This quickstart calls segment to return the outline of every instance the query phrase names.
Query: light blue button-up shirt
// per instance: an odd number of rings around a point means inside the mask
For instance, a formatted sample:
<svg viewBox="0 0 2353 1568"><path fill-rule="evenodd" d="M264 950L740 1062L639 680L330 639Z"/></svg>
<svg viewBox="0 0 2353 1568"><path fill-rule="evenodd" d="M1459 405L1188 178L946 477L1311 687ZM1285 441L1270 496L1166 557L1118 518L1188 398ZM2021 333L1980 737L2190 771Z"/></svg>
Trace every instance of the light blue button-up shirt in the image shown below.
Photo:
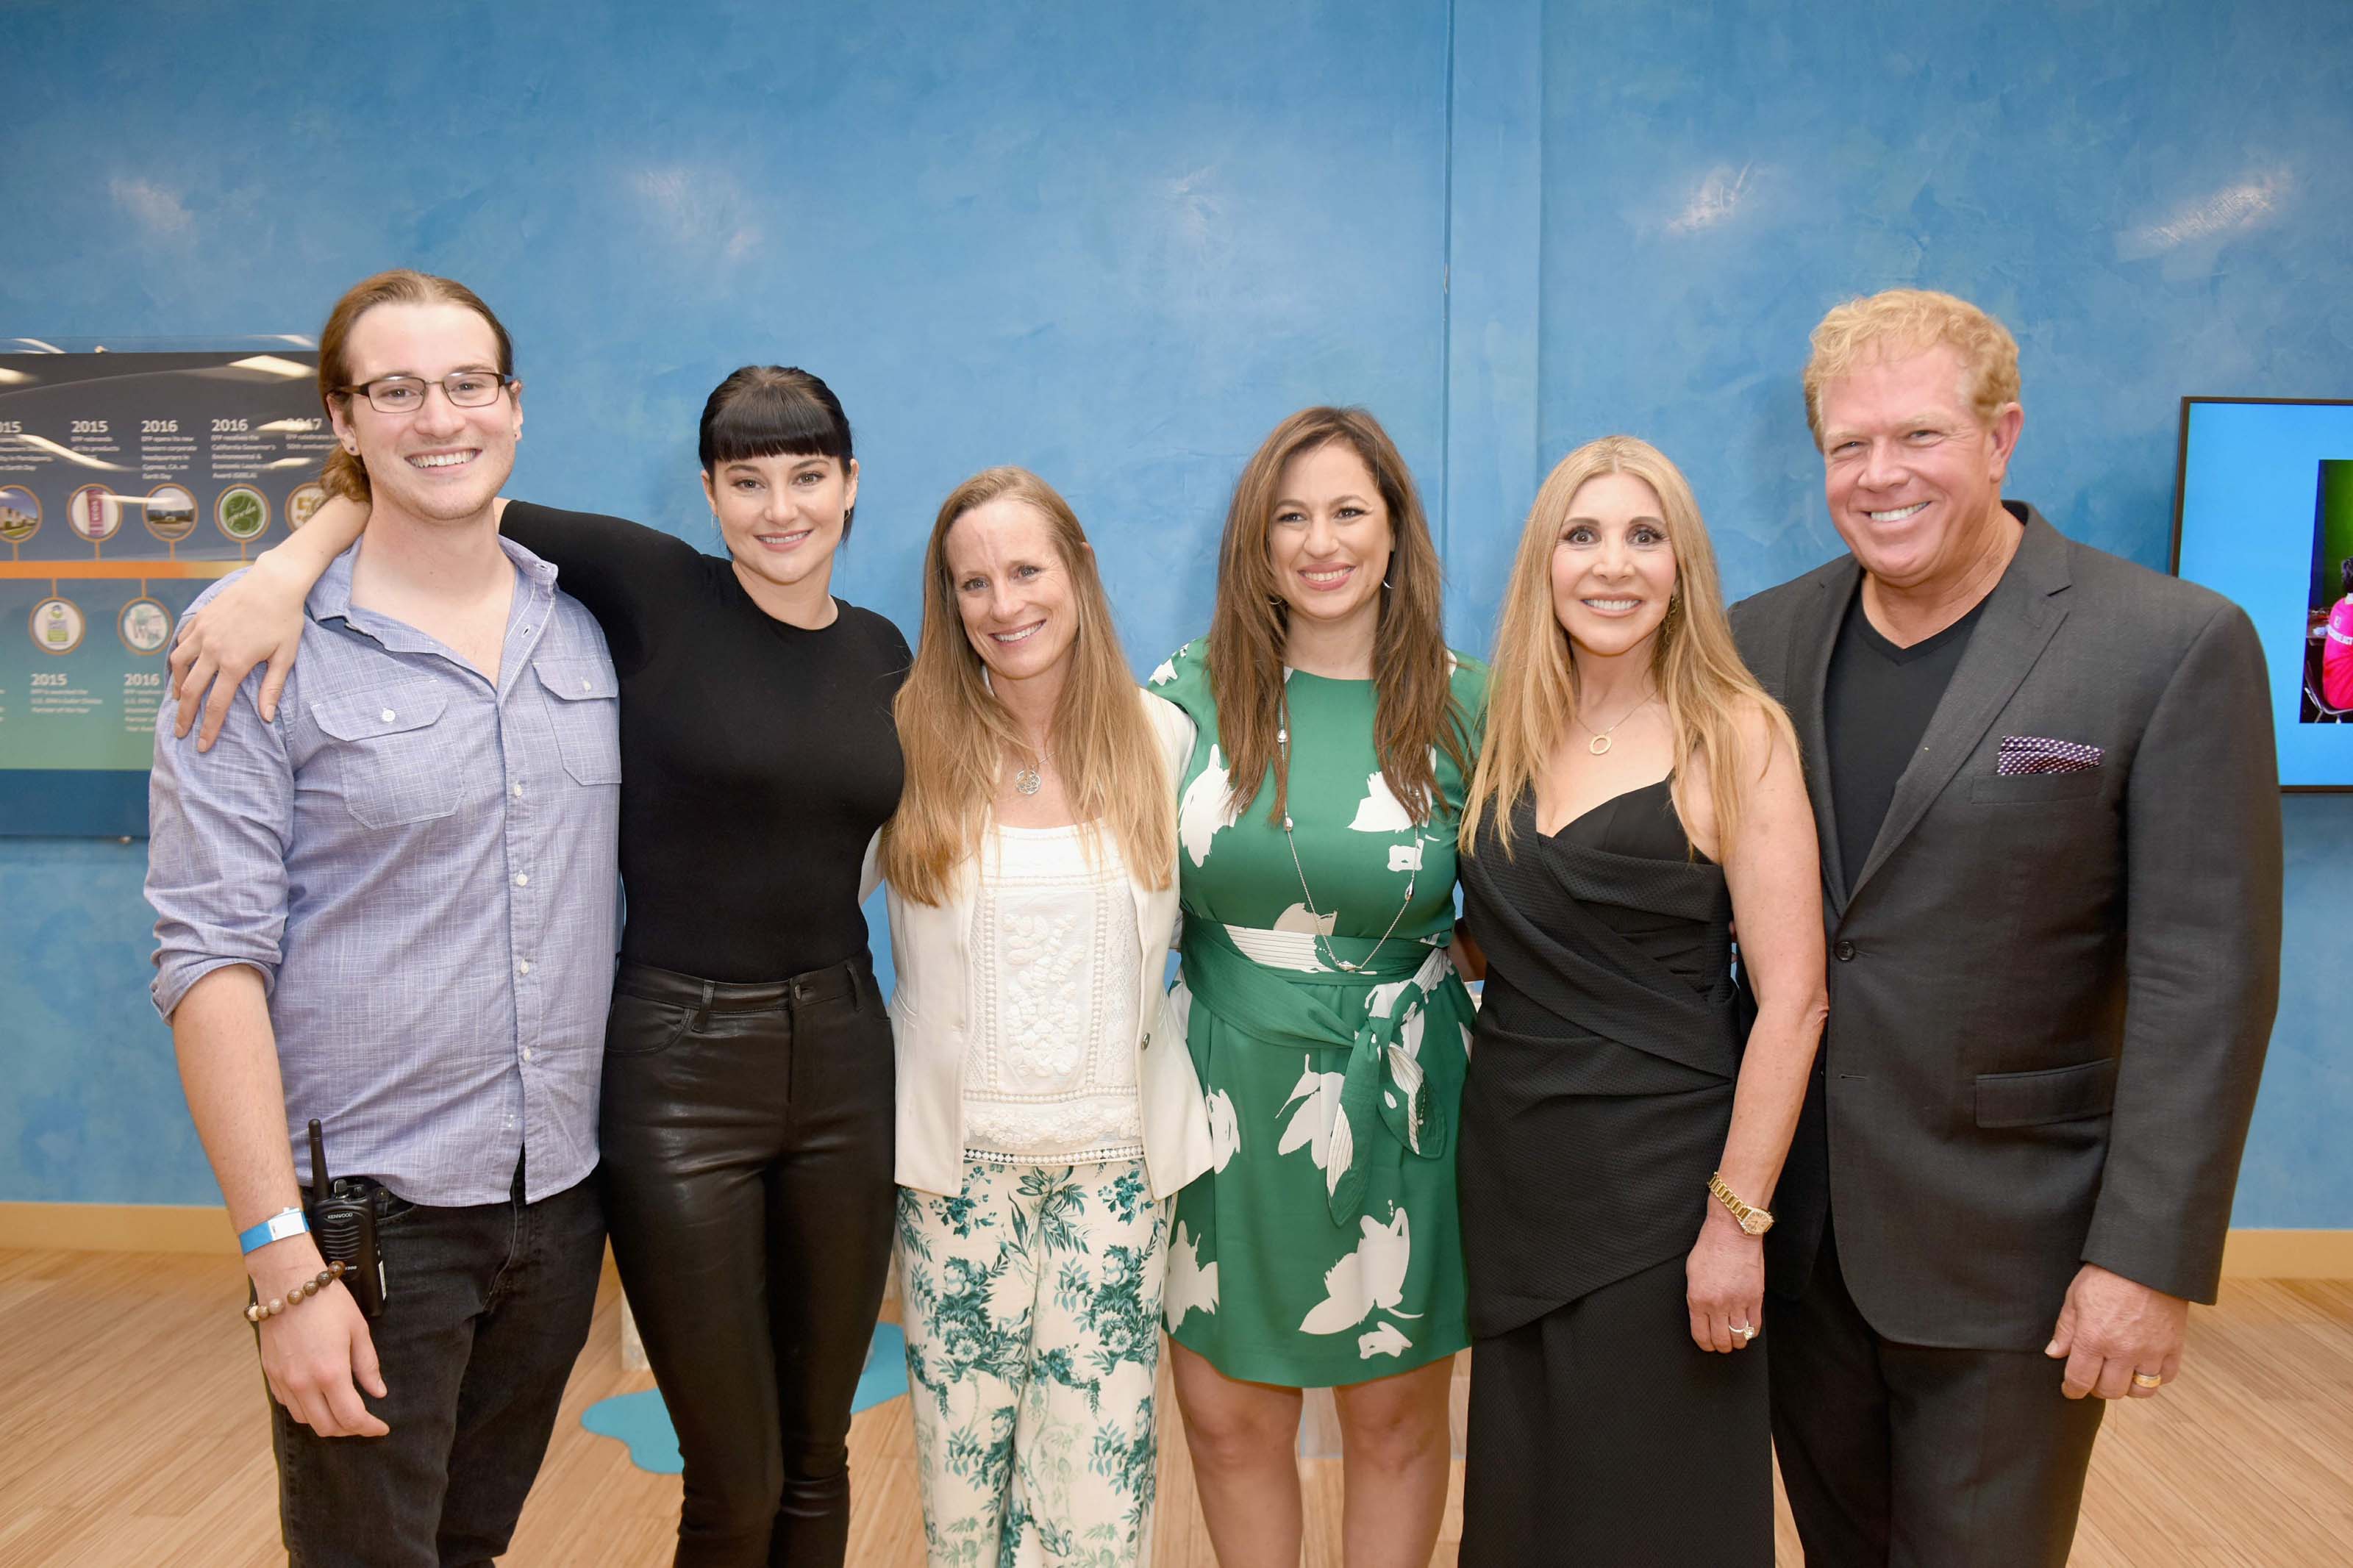
<svg viewBox="0 0 2353 1568"><path fill-rule="evenodd" d="M518 575L496 686L432 637L350 602L355 547L333 563L310 595L298 659L272 723L258 716L259 668L248 679L211 752L173 737L174 706L167 693L156 727L147 897L158 914L154 1003L167 1019L196 980L225 964L250 964L267 981L297 1173L308 1183L307 1121L322 1120L331 1174L372 1175L414 1204L462 1206L505 1201L523 1151L529 1200L565 1191L595 1170L602 1045L617 935L618 688L597 623L556 586L554 568L501 539Z"/></svg>

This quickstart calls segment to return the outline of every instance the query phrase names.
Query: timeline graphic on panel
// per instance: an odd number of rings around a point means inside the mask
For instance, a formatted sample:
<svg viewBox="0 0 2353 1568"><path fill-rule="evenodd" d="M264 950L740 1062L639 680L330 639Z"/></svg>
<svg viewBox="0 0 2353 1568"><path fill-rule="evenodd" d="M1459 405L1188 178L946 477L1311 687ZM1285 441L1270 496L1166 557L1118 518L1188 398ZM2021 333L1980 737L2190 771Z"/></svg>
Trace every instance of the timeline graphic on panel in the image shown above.
<svg viewBox="0 0 2353 1568"><path fill-rule="evenodd" d="M0 353L0 771L147 771L154 722L167 675L164 657L180 616L210 582L233 571L311 516L325 498L316 478L334 437L317 399L314 353Z"/></svg>

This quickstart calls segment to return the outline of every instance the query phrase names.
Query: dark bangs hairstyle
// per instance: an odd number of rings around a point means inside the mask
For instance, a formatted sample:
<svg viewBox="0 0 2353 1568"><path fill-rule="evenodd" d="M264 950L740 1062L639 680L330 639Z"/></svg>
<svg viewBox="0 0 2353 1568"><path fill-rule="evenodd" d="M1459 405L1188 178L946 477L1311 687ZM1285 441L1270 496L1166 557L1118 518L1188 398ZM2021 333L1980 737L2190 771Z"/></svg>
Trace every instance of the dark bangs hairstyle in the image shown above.
<svg viewBox="0 0 2353 1568"><path fill-rule="evenodd" d="M709 395L700 421L698 451L702 471L713 477L723 463L780 456L824 456L833 458L846 473L854 457L851 429L839 399L821 378L798 367L745 365L730 374ZM846 542L854 518L855 505L844 511L842 536Z"/></svg>

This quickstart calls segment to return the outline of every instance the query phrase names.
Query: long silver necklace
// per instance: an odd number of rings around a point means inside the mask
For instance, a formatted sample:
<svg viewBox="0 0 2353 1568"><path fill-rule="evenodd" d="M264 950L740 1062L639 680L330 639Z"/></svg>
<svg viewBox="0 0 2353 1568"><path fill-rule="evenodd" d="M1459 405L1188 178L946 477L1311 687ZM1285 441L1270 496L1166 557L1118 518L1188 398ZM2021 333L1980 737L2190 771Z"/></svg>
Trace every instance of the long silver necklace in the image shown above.
<svg viewBox="0 0 2353 1568"><path fill-rule="evenodd" d="M1035 763L1018 768L1012 783L1017 793L1025 797L1036 796L1043 787L1042 771L1051 764L1050 753L1044 746L1037 746ZM994 681L989 672L985 667L981 673L984 686L994 697Z"/></svg>
<svg viewBox="0 0 2353 1568"><path fill-rule="evenodd" d="M1426 836L1416 830L1416 858L1400 907L1373 950L1360 962L1341 961L1333 953L1322 928L1323 919L1309 889L1293 837L1293 820L1287 808L1281 821L1303 894L1303 900L1314 928L1310 933L1314 951L1322 960L1340 971L1356 973L1369 970L1411 904L1418 879L1421 852L1426 845ZM1288 733L1286 718L1278 731L1278 746L1283 757L1285 777L1287 782Z"/></svg>
<svg viewBox="0 0 2353 1568"><path fill-rule="evenodd" d="M1648 703L1655 694L1655 689L1648 692L1606 730L1596 731L1589 723L1578 721L1592 735L1588 747L1589 754L1605 755L1611 748L1611 734Z"/></svg>
<svg viewBox="0 0 2353 1568"><path fill-rule="evenodd" d="M1017 771L1013 783L1015 790L1023 796L1034 796L1039 793L1043 782L1040 770L1050 765L1050 753L1041 749L1039 752L1035 765L1022 767Z"/></svg>

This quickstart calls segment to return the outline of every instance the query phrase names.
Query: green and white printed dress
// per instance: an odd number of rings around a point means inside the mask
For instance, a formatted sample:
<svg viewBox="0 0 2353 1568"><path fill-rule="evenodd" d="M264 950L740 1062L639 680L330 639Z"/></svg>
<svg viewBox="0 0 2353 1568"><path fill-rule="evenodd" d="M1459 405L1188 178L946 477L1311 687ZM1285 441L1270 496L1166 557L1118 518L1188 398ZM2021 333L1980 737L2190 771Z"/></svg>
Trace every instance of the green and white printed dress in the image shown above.
<svg viewBox="0 0 2353 1568"><path fill-rule="evenodd" d="M1452 1157L1473 1007L1446 953L1454 919L1455 831L1466 782L1441 749L1434 760L1448 809L1418 828L1387 784L1377 761L1373 682L1288 674L1289 833L1270 819L1271 776L1237 817L1200 638L1154 671L1148 689L1184 709L1198 728L1178 797L1184 966L1171 995L1208 1100L1216 1165L1179 1193L1169 1246L1164 1315L1172 1337L1230 1377L1293 1387L1342 1386L1391 1374L1450 1355L1469 1343ZM1485 695L1485 668L1456 656L1451 686L1473 736Z"/></svg>

